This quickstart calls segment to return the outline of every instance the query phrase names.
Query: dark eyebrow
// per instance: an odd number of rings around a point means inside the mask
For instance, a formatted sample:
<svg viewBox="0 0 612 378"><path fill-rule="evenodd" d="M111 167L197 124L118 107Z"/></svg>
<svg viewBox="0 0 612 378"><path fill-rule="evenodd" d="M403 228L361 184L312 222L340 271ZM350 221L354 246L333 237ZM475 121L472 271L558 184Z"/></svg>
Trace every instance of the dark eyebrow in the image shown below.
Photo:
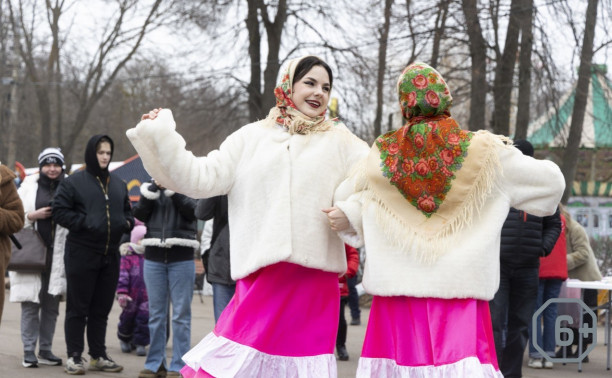
<svg viewBox="0 0 612 378"><path fill-rule="evenodd" d="M310 80L316 82L318 82L315 78L311 77L306 77L303 79L308 80ZM326 85L330 87L332 86L328 83L324 83L323 85L325 86Z"/></svg>

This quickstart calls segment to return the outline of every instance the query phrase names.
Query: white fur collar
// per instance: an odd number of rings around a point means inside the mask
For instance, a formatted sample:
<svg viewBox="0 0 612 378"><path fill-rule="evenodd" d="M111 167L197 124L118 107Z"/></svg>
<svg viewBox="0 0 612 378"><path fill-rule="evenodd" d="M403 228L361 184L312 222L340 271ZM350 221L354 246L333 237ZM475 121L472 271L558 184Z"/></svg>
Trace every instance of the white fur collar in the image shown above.
<svg viewBox="0 0 612 378"><path fill-rule="evenodd" d="M141 245L146 246L151 246L165 248L171 248L172 246L176 246L191 247L195 249L199 249L199 242L193 239L171 238L167 238L163 241L158 238L147 238L142 240Z"/></svg>
<svg viewBox="0 0 612 378"><path fill-rule="evenodd" d="M140 189L141 195L150 200L155 200L159 199L160 195L160 191L152 192L150 189L151 183L143 183L140 187ZM166 197L170 197L175 194L175 192L171 190L167 189L163 189L164 193Z"/></svg>
<svg viewBox="0 0 612 378"><path fill-rule="evenodd" d="M135 243L127 242L122 244L121 244L119 249L121 256L125 256L133 254L137 254L141 255L145 253L145 248L143 245L137 244Z"/></svg>

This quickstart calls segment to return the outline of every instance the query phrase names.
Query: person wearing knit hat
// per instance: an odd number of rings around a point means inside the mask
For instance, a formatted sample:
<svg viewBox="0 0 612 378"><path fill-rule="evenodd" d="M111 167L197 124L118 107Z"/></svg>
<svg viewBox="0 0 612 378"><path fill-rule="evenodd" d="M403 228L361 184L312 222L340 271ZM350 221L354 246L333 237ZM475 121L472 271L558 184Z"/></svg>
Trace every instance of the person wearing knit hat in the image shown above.
<svg viewBox="0 0 612 378"><path fill-rule="evenodd" d="M45 165L56 164L63 168L64 162L64 156L61 152L61 148L49 147L41 152L38 157L39 168L41 168Z"/></svg>
<svg viewBox="0 0 612 378"><path fill-rule="evenodd" d="M528 158L511 146L510 139L481 130L474 132L463 130L451 115L452 98L448 85L437 70L424 63L413 63L404 69L398 79L397 88L400 106L405 124L376 138L369 155L340 187L348 188L346 193L336 193L336 205L346 216L348 225L335 228L346 243L358 247L364 244L367 252L362 283L365 291L373 296L366 334L357 373L358 377L404 376L451 377L502 377L496 356L489 303L498 289L500 270L499 263L500 231L510 205L541 215L553 214L564 190L564 177L555 163Z"/></svg>
<svg viewBox="0 0 612 378"><path fill-rule="evenodd" d="M65 160L59 149L50 147L43 150L38 157L41 172L26 176L18 191L23 202L25 213L25 227L37 230L47 247L47 268L41 273L10 272L11 287L9 301L21 303L21 336L24 350L23 367L36 367L40 364L47 365L62 365L62 359L54 355L51 350L59 309L59 301L66 292L66 284L64 262L64 245L68 230L56 224L52 216L52 201L58 187L65 177L62 166ZM38 357L35 351L37 342L39 346Z"/></svg>
<svg viewBox="0 0 612 378"><path fill-rule="evenodd" d="M150 343L149 324L148 296L143 275L145 246L140 244L146 233L147 229L142 223L139 225L135 225L130 235L130 243L123 243L120 247L121 259L119 276L116 294L118 303L122 309L119 320L117 334L122 352L129 353L135 348L138 356L146 356L146 346Z"/></svg>

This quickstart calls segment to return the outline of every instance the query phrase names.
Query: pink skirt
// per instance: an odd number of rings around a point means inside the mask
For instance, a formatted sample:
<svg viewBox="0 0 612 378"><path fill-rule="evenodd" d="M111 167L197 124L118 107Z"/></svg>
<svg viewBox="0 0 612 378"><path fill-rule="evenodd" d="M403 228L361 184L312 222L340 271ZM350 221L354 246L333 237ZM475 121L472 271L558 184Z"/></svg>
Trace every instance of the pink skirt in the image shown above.
<svg viewBox="0 0 612 378"><path fill-rule="evenodd" d="M498 367L488 302L474 299L448 299L405 297L385 297L373 296L368 325L357 373L357 377L368 377L385 378L389 377L448 378L503 377Z"/></svg>
<svg viewBox="0 0 612 378"><path fill-rule="evenodd" d="M237 281L235 294L220 317L214 331L206 336L202 341L182 357L186 364L181 371L184 377L333 377L337 376L334 350L338 324L339 306L338 274L284 262L263 268L243 279Z"/></svg>

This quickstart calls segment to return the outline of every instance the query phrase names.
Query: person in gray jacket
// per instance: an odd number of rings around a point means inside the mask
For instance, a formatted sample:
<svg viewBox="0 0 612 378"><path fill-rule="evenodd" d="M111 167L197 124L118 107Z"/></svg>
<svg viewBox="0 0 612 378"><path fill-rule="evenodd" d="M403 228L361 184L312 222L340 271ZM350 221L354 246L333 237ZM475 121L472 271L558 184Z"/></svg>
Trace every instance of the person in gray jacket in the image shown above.
<svg viewBox="0 0 612 378"><path fill-rule="evenodd" d="M566 208L562 206L561 210L566 219L566 240L567 262L568 275L570 279L578 279L582 281L600 281L602 276L597 265L596 257L590 244L589 236L581 224L570 215ZM573 344L566 347L560 347L557 351L556 358L560 358L564 357L575 358L579 357L588 348L589 344L593 343L593 338L591 334L582 334L577 327L569 327L573 334ZM589 307L597 306L598 292L596 289L584 289L582 301ZM587 328L593 327L593 318L586 313L583 313L583 325ZM582 344L582 350L578 350L579 340L580 337L584 337ZM589 362L588 355L581 361ZM564 353L564 348L568 348ZM572 350L573 346L577 347Z"/></svg>
<svg viewBox="0 0 612 378"><path fill-rule="evenodd" d="M228 213L228 203L226 194L206 199L200 199L198 201L195 213L197 218L203 220L208 220L213 219L213 224L212 235L209 249L204 252L202 258L205 269L207 281L212 285L213 291L213 301L215 322L217 322L222 312L229 302L235 293L236 283L231 277L230 258L230 247Z"/></svg>

